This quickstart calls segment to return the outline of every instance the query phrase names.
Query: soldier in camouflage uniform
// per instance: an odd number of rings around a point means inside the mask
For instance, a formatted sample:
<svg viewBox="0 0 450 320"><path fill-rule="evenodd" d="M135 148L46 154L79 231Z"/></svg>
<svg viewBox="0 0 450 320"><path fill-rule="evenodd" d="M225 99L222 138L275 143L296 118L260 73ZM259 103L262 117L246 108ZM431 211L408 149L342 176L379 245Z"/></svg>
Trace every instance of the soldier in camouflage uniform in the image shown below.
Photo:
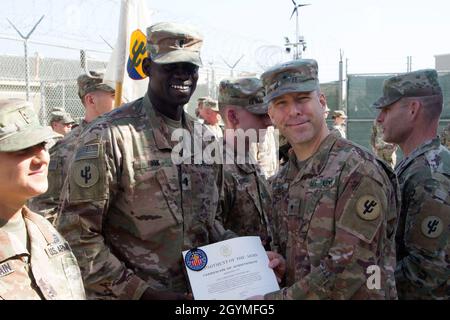
<svg viewBox="0 0 450 320"><path fill-rule="evenodd" d="M45 191L47 187L47 178L46 174L49 161L49 155L46 149L47 140L60 136L47 127L41 126L31 104L19 99L0 100L0 178L2 182L0 186L0 300L7 299L18 299L22 300L35 299L84 299L85 295L80 272L76 259L67 243L49 222L37 214L30 211L24 204L28 199Z"/></svg>
<svg viewBox="0 0 450 320"><path fill-rule="evenodd" d="M204 120L205 127L212 133L217 140L223 138L223 131L220 125L219 126L220 117L218 103L217 101L213 99L208 97L203 101L201 109L199 109L199 113L200 117Z"/></svg>
<svg viewBox="0 0 450 320"><path fill-rule="evenodd" d="M266 247L270 249L269 226L269 212L271 205L271 200L268 183L261 172L256 159L252 158L249 152L249 145L258 143L267 128L272 124L267 114L267 105L263 103L264 89L260 80L256 78L241 78L239 79L228 79L222 80L219 86L219 110L225 125L224 138L224 173L225 177L224 186L225 187L222 214L224 227L233 231L240 236L259 235Z"/></svg>
<svg viewBox="0 0 450 320"><path fill-rule="evenodd" d="M445 129L442 131L440 138L441 140L441 144L445 146L450 150L450 122Z"/></svg>
<svg viewBox="0 0 450 320"><path fill-rule="evenodd" d="M205 128L184 112L183 107L189 100L196 87L202 41L201 35L188 26L162 22L147 28L147 49L150 56L143 60L143 69L150 79L147 93L144 97L124 105L101 118L86 129L80 137L80 142L69 168L68 183L62 194L62 209L56 221L57 227L70 243L79 262L88 297L92 299L184 299L188 289L182 259L182 251L235 236L232 232L226 232L216 216L223 187L223 169L221 165L208 165L203 162L193 162L197 152L202 152L201 145L192 154L175 151L179 143L172 140L172 135L183 129L192 135L195 126ZM183 163L173 162L177 156L186 158ZM198 137L194 135L194 142L198 142Z"/></svg>
<svg viewBox="0 0 450 320"><path fill-rule="evenodd" d="M29 204L30 208L35 212L39 213L45 217L51 222L53 222L56 214L60 195L67 173L67 166L71 159L74 150L78 145L80 135L87 125L101 115L111 111L114 107L115 90L103 82L103 74L92 70L89 75L87 74L80 75L77 80L78 86L78 94L85 109L85 116L80 125L71 130L63 139L58 141L49 151L51 160L49 165L48 174L48 182L49 186L46 193L32 199Z"/></svg>
<svg viewBox="0 0 450 320"><path fill-rule="evenodd" d="M266 89L266 101L270 102L269 114L274 124L293 146L289 160L272 182L274 242L276 252L269 252L270 265L284 285L283 289L265 295L265 299L396 299L394 274L395 262L395 237L398 203L398 187L393 170L356 144L330 133L325 122L324 114L326 99L320 91L317 64L315 60L300 59L275 66L261 76Z"/></svg>
<svg viewBox="0 0 450 320"><path fill-rule="evenodd" d="M75 122L69 113L65 112L62 108L54 108L51 113L50 118L49 124L55 132L59 134L64 136L70 132Z"/></svg>
<svg viewBox="0 0 450 320"><path fill-rule="evenodd" d="M380 111L377 120L383 128L383 139L387 142L398 144L406 157L395 167L401 189L402 203L396 240L397 244L397 257L396 280L399 299L450 299L450 244L449 240L450 226L450 151L440 144L437 134L439 120L443 105L443 98L436 71L432 69L427 69L399 75L388 79L384 82L383 96L372 105Z"/></svg>
<svg viewBox="0 0 450 320"><path fill-rule="evenodd" d="M346 121L347 117L344 111L342 110L337 110L333 112L332 118L334 122L333 126L332 127L332 133L336 134L339 137L346 139Z"/></svg>
<svg viewBox="0 0 450 320"><path fill-rule="evenodd" d="M372 148L373 153L382 160L387 162L392 168L395 168L396 160L397 160L396 153L398 146L395 144L388 143L383 140L383 134L382 129L375 118L372 128L371 140L370 140Z"/></svg>

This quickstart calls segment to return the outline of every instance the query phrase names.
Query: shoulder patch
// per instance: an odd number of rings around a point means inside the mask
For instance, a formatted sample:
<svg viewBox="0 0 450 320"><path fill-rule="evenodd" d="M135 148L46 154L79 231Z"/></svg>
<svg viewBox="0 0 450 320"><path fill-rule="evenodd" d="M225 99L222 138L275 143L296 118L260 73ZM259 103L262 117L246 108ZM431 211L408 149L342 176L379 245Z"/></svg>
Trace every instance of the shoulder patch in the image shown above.
<svg viewBox="0 0 450 320"><path fill-rule="evenodd" d="M99 180L99 171L96 165L89 161L80 161L74 163L73 167L72 174L74 180L77 185L83 188L87 188L91 187L96 184Z"/></svg>
<svg viewBox="0 0 450 320"><path fill-rule="evenodd" d="M421 224L421 230L424 236L428 238L432 238L433 239L439 237L442 233L443 229L443 222L439 217L433 216L429 216L424 219L423 220Z"/></svg>
<svg viewBox="0 0 450 320"><path fill-rule="evenodd" d="M99 153L100 147L99 149L100 143L95 143L97 144L90 144L83 146L79 149L78 149L75 157L75 161L79 160L90 159L94 159L99 157Z"/></svg>
<svg viewBox="0 0 450 320"><path fill-rule="evenodd" d="M381 204L379 199L372 195L363 195L357 200L356 205L356 210L359 217L364 220L371 221L376 219L379 217L381 209Z"/></svg>
<svg viewBox="0 0 450 320"><path fill-rule="evenodd" d="M352 190L345 191L341 198L345 203L342 214L337 223L337 226L367 243L371 243L376 235L386 213L388 206L388 200L382 186L375 180L370 177L363 176L357 186Z"/></svg>
<svg viewBox="0 0 450 320"><path fill-rule="evenodd" d="M413 217L411 223L407 223L407 225L411 225L411 229L407 230L406 241L411 243L421 248L434 252L440 250L446 246L449 231L450 221L450 206L428 196L427 195L419 213Z"/></svg>

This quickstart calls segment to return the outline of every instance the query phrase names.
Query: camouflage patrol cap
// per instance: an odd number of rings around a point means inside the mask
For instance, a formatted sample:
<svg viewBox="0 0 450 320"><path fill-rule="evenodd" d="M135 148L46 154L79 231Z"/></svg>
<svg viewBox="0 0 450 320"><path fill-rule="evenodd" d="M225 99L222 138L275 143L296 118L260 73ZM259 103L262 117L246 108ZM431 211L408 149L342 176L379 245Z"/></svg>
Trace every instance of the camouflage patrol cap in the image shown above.
<svg viewBox="0 0 450 320"><path fill-rule="evenodd" d="M103 82L104 74L100 72L90 71L90 75L86 74L81 75L77 78L78 90L78 94L81 100L86 94L91 92L98 91L103 91L113 93L115 92L114 88Z"/></svg>
<svg viewBox="0 0 450 320"><path fill-rule="evenodd" d="M261 76L262 81L266 91L265 101L268 102L278 97L288 93L303 92L310 92L320 88L318 76L318 65L316 61L312 59L299 59L276 65L265 72Z"/></svg>
<svg viewBox="0 0 450 320"><path fill-rule="evenodd" d="M51 114L50 115L50 124L53 122L62 122L65 124L71 123L75 123L75 121L71 116L70 114L66 112L61 108L54 108Z"/></svg>
<svg viewBox="0 0 450 320"><path fill-rule="evenodd" d="M261 80L257 78L251 77L252 78L225 79L220 82L219 89L219 108L222 108L228 105L233 105L240 106L254 114L266 114L268 111L268 105L264 101L265 91Z"/></svg>
<svg viewBox="0 0 450 320"><path fill-rule="evenodd" d="M18 99L4 99L0 101L0 152L12 152L22 150L36 145L53 138L62 136L56 133L49 127L45 127L41 125L32 105L24 100Z"/></svg>
<svg viewBox="0 0 450 320"><path fill-rule="evenodd" d="M402 74L386 79L383 84L383 96L373 103L372 107L379 109L386 107L406 97L421 97L438 95L442 95L442 90L439 84L437 71L433 69L426 69Z"/></svg>
<svg viewBox="0 0 450 320"><path fill-rule="evenodd" d="M347 117L344 111L342 110L335 110L334 112L333 110L332 118L339 118L337 117L347 118Z"/></svg>
<svg viewBox="0 0 450 320"><path fill-rule="evenodd" d="M218 112L219 110L217 101L211 98L205 98L207 99L203 100L203 108L206 109L210 109Z"/></svg>
<svg viewBox="0 0 450 320"><path fill-rule="evenodd" d="M173 23L161 22L147 28L147 50L149 53L151 60L159 64L164 64L184 62L194 64L200 67L202 66L200 51L203 41L202 36L190 26Z"/></svg>

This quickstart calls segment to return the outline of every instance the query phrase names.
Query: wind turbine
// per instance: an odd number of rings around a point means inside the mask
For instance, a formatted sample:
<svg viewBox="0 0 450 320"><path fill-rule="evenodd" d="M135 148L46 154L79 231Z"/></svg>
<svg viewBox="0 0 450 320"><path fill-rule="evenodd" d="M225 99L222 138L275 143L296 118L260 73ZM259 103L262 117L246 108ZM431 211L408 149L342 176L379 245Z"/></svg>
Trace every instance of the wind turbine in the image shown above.
<svg viewBox="0 0 450 320"><path fill-rule="evenodd" d="M299 38L299 26L298 9L301 7L308 6L311 4L297 4L294 0L290 0L293 2L294 6L290 19L292 19L293 15L296 14L296 38L294 44L296 48L296 52L295 57L297 59L301 57L301 52L299 55L299 51L298 47L300 43L302 45L304 44L304 40Z"/></svg>
<svg viewBox="0 0 450 320"><path fill-rule="evenodd" d="M235 76L234 75L234 69L241 60L245 55L244 54L237 60L236 61L232 66L230 63L228 63L222 56L222 59L227 66L229 67L231 72L230 73L231 77Z"/></svg>

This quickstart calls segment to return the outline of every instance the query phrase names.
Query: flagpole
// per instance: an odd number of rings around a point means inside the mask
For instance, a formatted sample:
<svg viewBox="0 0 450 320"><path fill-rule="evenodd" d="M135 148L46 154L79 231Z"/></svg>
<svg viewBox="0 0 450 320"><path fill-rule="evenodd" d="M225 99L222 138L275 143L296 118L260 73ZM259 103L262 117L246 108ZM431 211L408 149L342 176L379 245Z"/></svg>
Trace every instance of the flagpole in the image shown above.
<svg viewBox="0 0 450 320"><path fill-rule="evenodd" d="M123 84L125 68L126 56L127 34L128 5L127 0L122 0L121 5L119 23L117 43L118 48L118 54L115 75L116 82L115 83L115 107L121 106Z"/></svg>

